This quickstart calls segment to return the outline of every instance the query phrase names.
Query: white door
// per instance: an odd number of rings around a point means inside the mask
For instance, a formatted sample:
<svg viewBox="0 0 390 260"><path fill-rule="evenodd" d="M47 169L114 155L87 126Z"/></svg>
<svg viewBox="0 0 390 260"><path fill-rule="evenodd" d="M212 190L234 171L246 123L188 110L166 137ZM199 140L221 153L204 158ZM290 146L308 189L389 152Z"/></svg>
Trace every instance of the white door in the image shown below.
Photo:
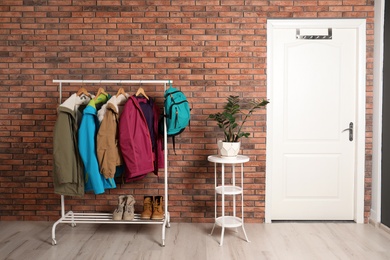
<svg viewBox="0 0 390 260"><path fill-rule="evenodd" d="M362 130L358 112L359 68L359 31L355 28L339 28L329 25L323 19L324 24L311 26L309 21L287 28L273 28L268 44L272 44L267 58L272 60L268 75L271 91L270 101L272 105L267 136L272 136L267 147L267 154L272 161L267 160L267 172L269 166L272 180L266 192L270 192L270 220L355 220L357 140L357 132Z"/></svg>

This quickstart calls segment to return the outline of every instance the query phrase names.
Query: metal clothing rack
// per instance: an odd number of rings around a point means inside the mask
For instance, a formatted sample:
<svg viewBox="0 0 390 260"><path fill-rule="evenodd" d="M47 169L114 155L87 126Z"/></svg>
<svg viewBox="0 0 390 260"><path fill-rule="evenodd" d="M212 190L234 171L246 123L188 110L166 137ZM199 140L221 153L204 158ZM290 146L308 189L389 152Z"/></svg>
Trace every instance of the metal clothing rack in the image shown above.
<svg viewBox="0 0 390 260"><path fill-rule="evenodd" d="M52 245L56 245L57 243L55 235L56 226L61 223L69 223L74 228L78 222L79 223L114 224L157 224L162 225L162 242L161 246L165 246L165 228L170 226L170 216L168 210L168 158L166 128L166 121L164 121L164 197L164 218L161 220L144 220L140 218L140 214L135 214L134 219L130 221L112 221L112 213L76 213L72 211L65 213L65 200L64 195L61 195L61 218L53 224L52 231ZM53 80L53 83L59 83L59 103L62 104L62 83L79 83L102 84L114 83L115 84L163 84L165 93L168 84L173 82L169 80Z"/></svg>

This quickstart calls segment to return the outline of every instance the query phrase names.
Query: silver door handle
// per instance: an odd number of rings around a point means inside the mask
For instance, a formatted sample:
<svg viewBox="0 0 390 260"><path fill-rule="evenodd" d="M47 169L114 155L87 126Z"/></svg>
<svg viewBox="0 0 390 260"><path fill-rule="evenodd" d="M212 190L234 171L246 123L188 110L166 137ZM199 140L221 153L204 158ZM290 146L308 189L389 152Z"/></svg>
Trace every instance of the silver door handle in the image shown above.
<svg viewBox="0 0 390 260"><path fill-rule="evenodd" d="M328 35L301 35L300 33L300 29L296 29L296 39L314 40L331 40L332 38L332 28L328 28Z"/></svg>
<svg viewBox="0 0 390 260"><path fill-rule="evenodd" d="M349 131L349 140L352 141L353 141L353 122L350 122L349 126L350 127L345 129L341 132L348 131Z"/></svg>

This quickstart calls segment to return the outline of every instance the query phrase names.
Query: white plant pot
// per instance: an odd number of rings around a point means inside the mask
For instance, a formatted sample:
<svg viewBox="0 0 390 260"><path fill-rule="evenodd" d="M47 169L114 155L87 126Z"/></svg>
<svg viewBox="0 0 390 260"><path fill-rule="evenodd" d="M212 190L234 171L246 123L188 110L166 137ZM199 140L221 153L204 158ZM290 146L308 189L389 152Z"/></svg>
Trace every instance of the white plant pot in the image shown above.
<svg viewBox="0 0 390 260"><path fill-rule="evenodd" d="M216 143L218 144L218 148L220 152L220 156L223 157L236 157L238 154L240 150L240 148L241 142L224 142L221 140L220 140Z"/></svg>

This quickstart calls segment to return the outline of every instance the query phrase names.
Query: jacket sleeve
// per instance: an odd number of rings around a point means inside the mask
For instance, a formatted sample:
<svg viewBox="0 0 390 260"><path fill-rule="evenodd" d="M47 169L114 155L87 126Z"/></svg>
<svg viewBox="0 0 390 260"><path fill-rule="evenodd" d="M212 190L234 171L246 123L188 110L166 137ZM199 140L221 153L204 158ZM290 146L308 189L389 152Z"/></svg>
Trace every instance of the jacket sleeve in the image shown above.
<svg viewBox="0 0 390 260"><path fill-rule="evenodd" d="M76 132L74 134L71 116L70 114L66 113L59 112L59 114L55 126L54 130L53 149L53 166L54 164L53 172L54 176L58 183L76 183L77 181L76 177L78 173L74 171L78 168L75 166L76 161L76 153L79 153L75 149L74 144Z"/></svg>
<svg viewBox="0 0 390 260"><path fill-rule="evenodd" d="M156 147L155 156L156 160L155 161L154 174L158 175L158 169L160 169L164 168L165 163L164 158L164 135L160 134L158 127L159 129L158 123L159 125L160 110L159 108L155 103L153 107L154 117L154 134L156 141Z"/></svg>

